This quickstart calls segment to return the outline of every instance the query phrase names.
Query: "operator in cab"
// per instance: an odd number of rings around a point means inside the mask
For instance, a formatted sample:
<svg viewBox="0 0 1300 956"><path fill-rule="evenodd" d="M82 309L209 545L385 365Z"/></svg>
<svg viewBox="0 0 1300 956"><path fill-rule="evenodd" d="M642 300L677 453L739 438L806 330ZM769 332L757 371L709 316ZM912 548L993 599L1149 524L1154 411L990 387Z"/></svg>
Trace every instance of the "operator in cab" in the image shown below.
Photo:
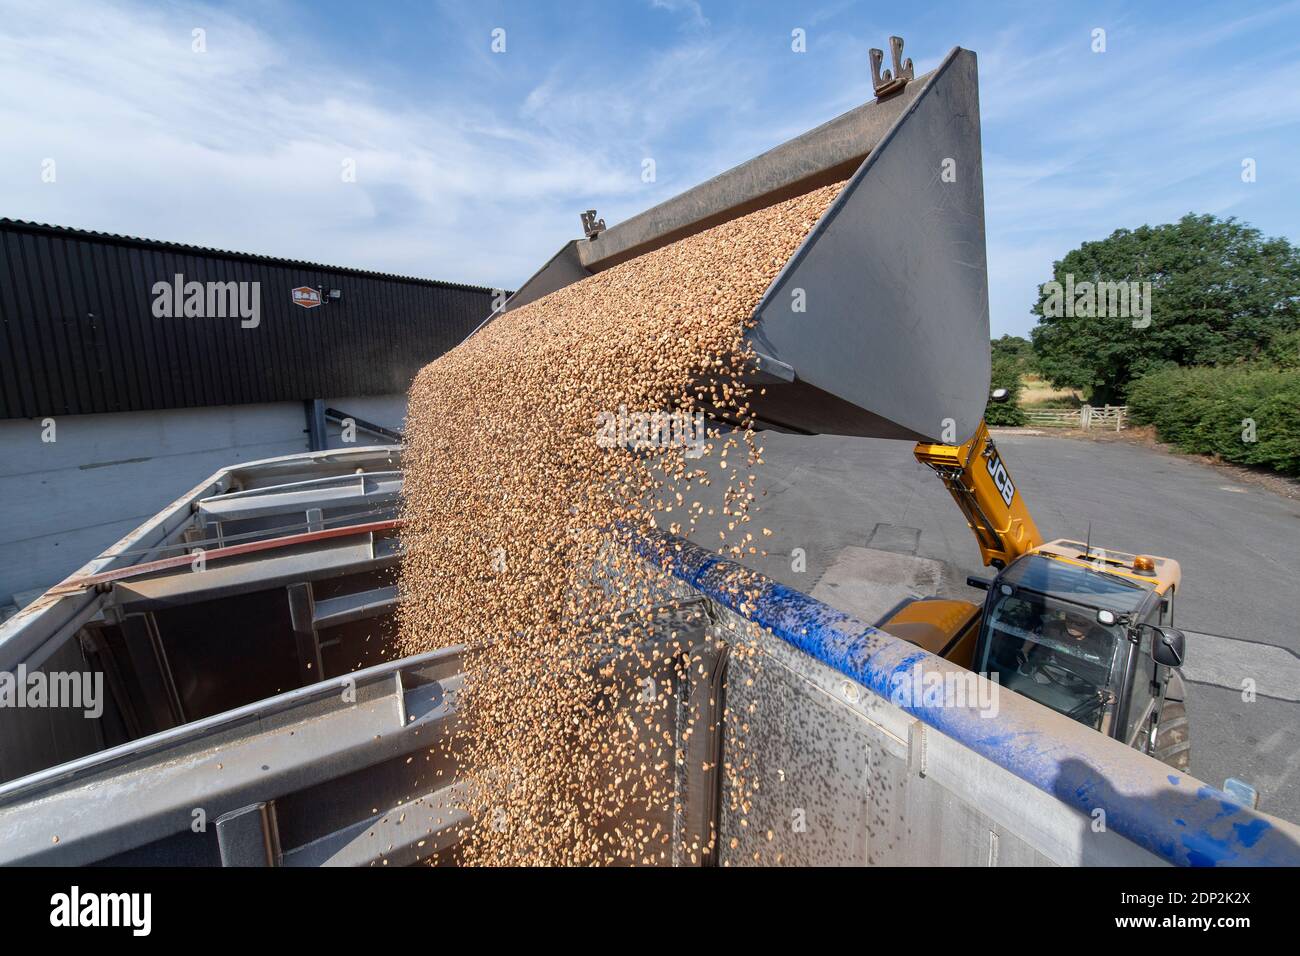
<svg viewBox="0 0 1300 956"><path fill-rule="evenodd" d="M1076 646L1080 652L1089 657L1096 658L1108 656L1111 642L1110 633L1094 620L1068 613L1045 622L1042 631L1044 637L1051 641L1070 646Z"/></svg>

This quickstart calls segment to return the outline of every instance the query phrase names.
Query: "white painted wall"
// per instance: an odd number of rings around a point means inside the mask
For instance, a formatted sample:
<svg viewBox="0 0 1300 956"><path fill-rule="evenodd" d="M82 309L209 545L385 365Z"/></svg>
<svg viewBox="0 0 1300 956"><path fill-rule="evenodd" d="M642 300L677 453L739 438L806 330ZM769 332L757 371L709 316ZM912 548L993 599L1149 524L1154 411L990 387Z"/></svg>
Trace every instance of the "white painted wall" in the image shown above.
<svg viewBox="0 0 1300 956"><path fill-rule="evenodd" d="M55 442L42 442L42 419L0 420L0 607L13 601L14 594L49 588L224 465L309 450L304 408L301 402L55 417ZM405 395L326 399L326 406L395 430L404 429ZM343 447L339 426L329 423L330 447ZM383 440L358 430L355 444L382 444Z"/></svg>

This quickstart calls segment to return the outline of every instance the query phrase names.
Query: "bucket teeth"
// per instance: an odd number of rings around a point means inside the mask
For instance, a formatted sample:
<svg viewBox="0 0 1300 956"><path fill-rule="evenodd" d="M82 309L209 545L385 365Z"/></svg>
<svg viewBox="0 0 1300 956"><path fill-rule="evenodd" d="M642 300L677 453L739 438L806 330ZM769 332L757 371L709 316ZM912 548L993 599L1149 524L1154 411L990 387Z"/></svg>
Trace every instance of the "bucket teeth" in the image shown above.
<svg viewBox="0 0 1300 956"><path fill-rule="evenodd" d="M584 235L589 239L593 239L601 232L605 230L606 226L603 218L598 219L596 209L590 209L580 214Z"/></svg>
<svg viewBox="0 0 1300 956"><path fill-rule="evenodd" d="M869 52L874 92L878 100L902 89L914 76L912 59L902 57L904 42L900 36L890 36L889 41L893 68L880 71L883 64L883 51L873 47Z"/></svg>

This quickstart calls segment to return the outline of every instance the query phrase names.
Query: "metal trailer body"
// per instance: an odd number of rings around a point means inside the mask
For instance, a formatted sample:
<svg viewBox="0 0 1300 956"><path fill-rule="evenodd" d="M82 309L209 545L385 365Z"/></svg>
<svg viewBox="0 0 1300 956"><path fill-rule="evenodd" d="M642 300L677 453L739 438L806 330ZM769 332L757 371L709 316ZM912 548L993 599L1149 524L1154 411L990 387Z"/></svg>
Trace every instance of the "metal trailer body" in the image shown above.
<svg viewBox="0 0 1300 956"><path fill-rule="evenodd" d="M220 471L0 628L0 671L79 671L103 674L106 695L97 718L77 708L0 709L0 861L10 864L389 865L454 861L468 821L458 803L456 760L437 746L458 708L462 648L389 660L400 546L395 510L401 450L388 446L275 458ZM685 542L667 537L644 541L644 557L672 571L661 601L664 627L685 635L691 679L673 687L668 659L663 675L674 696L670 726L716 726L714 734L691 734L662 823L671 828L673 864L816 864L1113 865L1146 864L1300 864L1300 830L1015 694L1006 692L907 643ZM735 713L755 702L755 726L742 738L762 783L743 827L716 769L735 740L719 719L724 699ZM931 674L943 679L934 693L914 693ZM757 654L731 654L742 643Z"/></svg>

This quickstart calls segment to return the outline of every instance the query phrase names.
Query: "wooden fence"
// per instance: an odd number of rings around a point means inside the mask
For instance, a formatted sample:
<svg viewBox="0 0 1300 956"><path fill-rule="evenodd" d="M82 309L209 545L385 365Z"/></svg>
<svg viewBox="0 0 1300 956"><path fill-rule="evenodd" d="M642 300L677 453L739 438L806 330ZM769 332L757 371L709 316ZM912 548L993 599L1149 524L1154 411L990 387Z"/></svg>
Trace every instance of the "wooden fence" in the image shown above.
<svg viewBox="0 0 1300 956"><path fill-rule="evenodd" d="M1062 408L1052 408L1024 409L1028 426L1057 427L1083 429L1105 429L1119 431L1127 425L1127 406L1112 406L1108 405L1099 407L1084 405L1076 409Z"/></svg>

